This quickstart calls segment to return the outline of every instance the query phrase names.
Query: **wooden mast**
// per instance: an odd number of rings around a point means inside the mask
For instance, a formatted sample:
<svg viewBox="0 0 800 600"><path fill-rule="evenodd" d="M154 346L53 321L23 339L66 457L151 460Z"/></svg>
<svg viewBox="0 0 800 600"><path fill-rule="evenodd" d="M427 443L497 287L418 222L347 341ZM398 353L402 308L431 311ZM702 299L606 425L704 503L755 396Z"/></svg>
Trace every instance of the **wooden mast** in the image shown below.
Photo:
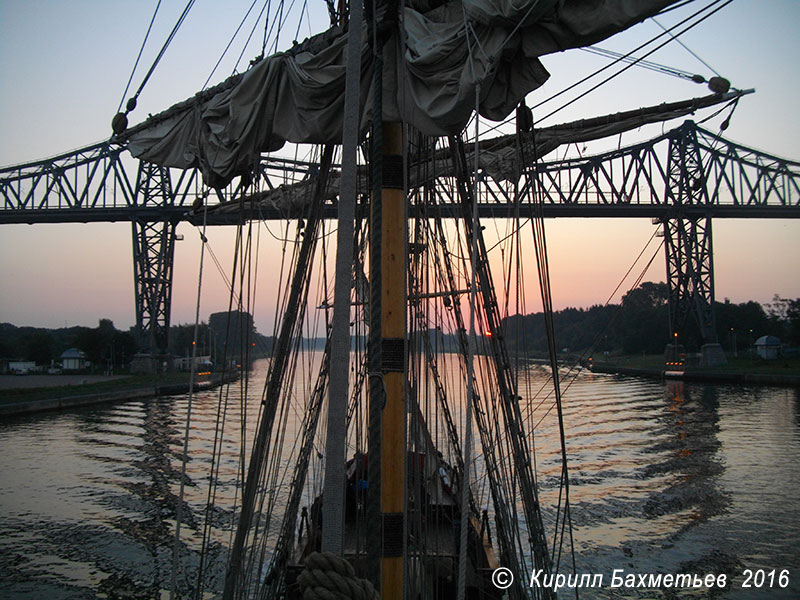
<svg viewBox="0 0 800 600"><path fill-rule="evenodd" d="M381 203L381 275L380 288L382 315L380 331L383 381L385 390L385 400L381 421L381 450L380 509L382 525L382 550L380 572L380 592L382 600L402 600L403 593L404 508L406 492L405 477L406 354L407 268L407 226L403 170L403 128L400 122L383 122L382 177L380 197L373 200Z"/></svg>
<svg viewBox="0 0 800 600"><path fill-rule="evenodd" d="M403 123L384 120L383 97L386 89L383 68L384 46L396 33L399 11L397 0L378 0L377 4L366 3L373 58L372 188L370 207L370 331L368 347L369 377L369 443L367 515L368 572L383 600L404 600L405 505L406 501L405 465L406 455L406 400L407 222L403 152L405 147ZM397 90L396 80L387 90Z"/></svg>

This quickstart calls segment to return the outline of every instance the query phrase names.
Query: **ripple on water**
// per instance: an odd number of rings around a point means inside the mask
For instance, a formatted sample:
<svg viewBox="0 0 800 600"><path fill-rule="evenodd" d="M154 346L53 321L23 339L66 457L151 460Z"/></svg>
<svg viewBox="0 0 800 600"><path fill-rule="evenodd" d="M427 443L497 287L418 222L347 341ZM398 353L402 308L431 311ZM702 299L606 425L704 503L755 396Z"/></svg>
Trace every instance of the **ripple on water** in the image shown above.
<svg viewBox="0 0 800 600"><path fill-rule="evenodd" d="M571 485L571 508L578 572L604 574L608 582L613 569L624 568L628 572L670 572L725 573L739 578L744 568L789 568L800 574L800 471L799 392L777 388L687 385L582 373L569 386L563 398ZM110 405L20 418L0 425L0 597L93 598L100 596L155 597L168 588L171 577L171 548L179 486L186 397ZM217 391L195 395L187 468L178 589L190 590L200 547L219 398ZM536 465L546 526L553 531L561 471L558 430L547 401L531 392L521 407L529 426L538 423L535 435ZM238 493L239 453L226 448L219 464L217 504L211 515L209 564L211 589L219 589L232 519L231 506ZM638 597L643 598L705 597L661 590L614 591L592 590L596 598ZM234 389L223 437L236 448L240 415ZM738 583L718 597L747 600L762 597L741 589ZM800 595L800 575L787 590L772 590L770 600ZM547 372L535 369L526 389L539 390ZM254 411L261 391L261 384L251 384ZM254 438L250 427L246 443Z"/></svg>

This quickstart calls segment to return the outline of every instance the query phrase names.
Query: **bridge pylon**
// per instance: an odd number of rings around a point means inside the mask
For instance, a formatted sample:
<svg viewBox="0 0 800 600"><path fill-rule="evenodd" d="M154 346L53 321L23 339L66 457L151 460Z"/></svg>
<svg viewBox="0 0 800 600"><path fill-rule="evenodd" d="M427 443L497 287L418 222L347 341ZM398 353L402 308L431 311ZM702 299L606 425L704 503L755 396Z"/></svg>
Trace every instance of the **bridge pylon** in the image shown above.
<svg viewBox="0 0 800 600"><path fill-rule="evenodd" d="M167 357L170 317L176 221L163 217L152 220L134 217L132 223L137 337L141 347L153 357ZM161 208L170 206L175 202L168 168L141 161L138 172L135 197L136 205L143 208ZM159 358L159 367L163 367L163 358Z"/></svg>
<svg viewBox="0 0 800 600"><path fill-rule="evenodd" d="M714 287L712 225L710 210L703 214L696 208L712 205L708 197L708 190L696 128L686 125L680 128L670 140L668 155L666 196L671 208L670 215L662 221L669 293L670 341L673 353L686 341L695 337L699 333L698 341L702 343L702 362L709 366L725 363L726 359L717 338L714 308ZM692 315L696 328L689 328L689 315Z"/></svg>

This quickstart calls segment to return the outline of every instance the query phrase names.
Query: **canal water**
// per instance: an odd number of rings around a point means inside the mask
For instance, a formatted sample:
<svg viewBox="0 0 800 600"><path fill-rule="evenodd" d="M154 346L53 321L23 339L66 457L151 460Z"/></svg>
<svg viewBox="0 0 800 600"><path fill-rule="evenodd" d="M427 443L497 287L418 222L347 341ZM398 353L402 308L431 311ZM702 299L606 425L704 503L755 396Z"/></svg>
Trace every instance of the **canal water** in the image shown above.
<svg viewBox="0 0 800 600"><path fill-rule="evenodd" d="M800 390L791 388L714 386L583 373L568 387L564 404L570 472L571 512L577 574L601 575L603 586L581 590L581 598L679 598L784 599L800 597ZM187 397L177 396L18 417L0 424L0 598L167 598L172 576L172 549ZM203 544L202 524L209 491L208 481L218 407L217 392L204 392L195 397L185 492L183 541L186 548L198 550ZM216 506L206 538L207 557L203 565L211 598L222 586L224 549L230 542L230 506L235 500L239 455L223 454L217 475ZM611 587L613 576L660 574L725 575L730 584L724 590L659 588ZM537 431L537 468L543 506L553 506L558 493L557 429L544 427ZM176 585L185 594L199 565L196 552L182 552ZM222 436L235 442L238 416L233 411ZM532 383L547 378L545 370L533 366L528 375ZM572 560L567 553L561 562L565 573ZM552 524L554 511L545 509L545 522ZM251 388L259 391L264 384L256 379ZM575 597L562 590L560 597Z"/></svg>

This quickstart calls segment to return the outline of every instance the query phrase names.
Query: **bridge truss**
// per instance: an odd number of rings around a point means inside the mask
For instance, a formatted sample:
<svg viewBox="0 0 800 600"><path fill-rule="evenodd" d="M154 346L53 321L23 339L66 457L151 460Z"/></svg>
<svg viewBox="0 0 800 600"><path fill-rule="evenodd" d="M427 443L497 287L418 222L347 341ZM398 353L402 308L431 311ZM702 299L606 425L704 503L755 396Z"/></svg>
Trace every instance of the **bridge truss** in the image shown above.
<svg viewBox="0 0 800 600"><path fill-rule="evenodd" d="M545 193L541 209L546 217L646 217L662 224L670 295L670 326L674 333L682 329L689 315L694 315L703 341L714 343L712 218L800 218L800 164L736 144L688 122L653 139L597 155L536 163L535 170ZM205 204L208 225L233 225L245 219L299 219L318 168L314 163L271 156L263 158L256 175L257 188L264 191L233 203L237 188L206 189L197 170L178 171L132 159L123 146L104 142L38 162L0 169L0 224L127 221L132 223L137 325L142 340L154 353L166 352L169 327L175 228L182 220L197 225L203 221L197 202ZM515 213L532 214L531 196L513 178L491 177L493 169L487 167L485 191L478 200L480 218L509 218ZM435 209L439 218L460 218L460 209L456 184L445 168L437 182L441 200ZM337 199L334 193L325 200L324 218L335 218ZM506 156L514 163L513 144L506 144ZM411 193L423 183L410 180Z"/></svg>

